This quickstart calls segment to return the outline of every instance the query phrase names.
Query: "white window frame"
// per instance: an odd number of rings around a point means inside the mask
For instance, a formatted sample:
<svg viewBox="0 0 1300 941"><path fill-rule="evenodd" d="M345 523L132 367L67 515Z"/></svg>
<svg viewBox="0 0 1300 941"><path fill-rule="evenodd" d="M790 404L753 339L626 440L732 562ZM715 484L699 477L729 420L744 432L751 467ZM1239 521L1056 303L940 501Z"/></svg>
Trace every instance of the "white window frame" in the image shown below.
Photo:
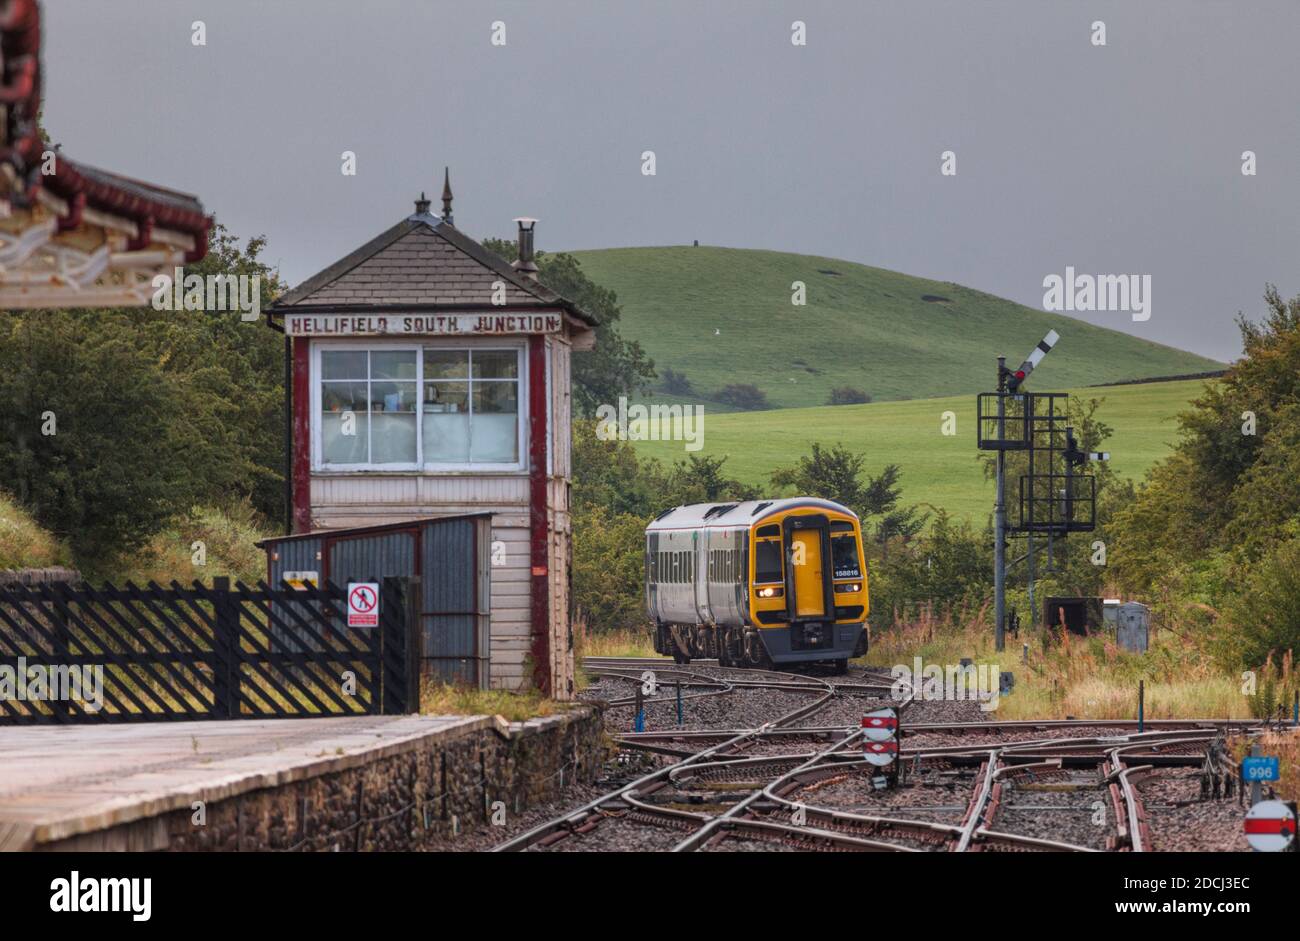
<svg viewBox="0 0 1300 941"><path fill-rule="evenodd" d="M528 468L528 432L530 411L527 345L526 339L511 340L494 338L449 339L440 337L394 339L377 338L340 341L312 339L310 362L310 407L311 463L313 474L365 474L418 473L435 475L445 473L526 473ZM517 461L512 463L444 463L326 464L323 460L323 443L321 404L322 378L321 351L415 350L417 354L416 439L417 458L423 456L424 348L479 351L506 350L516 352L518 367L518 398Z"/></svg>

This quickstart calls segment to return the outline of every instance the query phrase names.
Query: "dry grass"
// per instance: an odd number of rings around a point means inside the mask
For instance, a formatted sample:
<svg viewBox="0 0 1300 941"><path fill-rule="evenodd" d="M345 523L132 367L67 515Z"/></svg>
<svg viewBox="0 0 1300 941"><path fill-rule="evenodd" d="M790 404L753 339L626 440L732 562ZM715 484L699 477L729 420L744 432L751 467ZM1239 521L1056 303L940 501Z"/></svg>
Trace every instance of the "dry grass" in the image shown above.
<svg viewBox="0 0 1300 941"><path fill-rule="evenodd" d="M1065 718L1119 719L1137 717L1139 680L1145 682L1145 715L1150 718L1252 718L1256 704L1242 691L1240 677L1217 665L1193 644L1168 631L1157 632L1146 655L1121 651L1112 640L1100 635L1087 638L1038 630L1021 632L1020 638L1008 637L1005 652L995 651L992 620L987 607L949 617L937 617L927 613L915 621L871 638L871 649L864 661L877 666L912 665L918 655L924 664L957 665L964 656L1015 674L1015 689L998 703L997 716L1004 719Z"/></svg>
<svg viewBox="0 0 1300 941"><path fill-rule="evenodd" d="M5 494L0 493L0 569L44 568L61 565L70 565L70 556L66 548L53 536L38 525L32 517Z"/></svg>
<svg viewBox="0 0 1300 941"><path fill-rule="evenodd" d="M425 677L421 685L420 713L431 715L499 715L509 721L520 721L555 714L563 711L571 705L544 698L536 691L517 693L501 690L483 690L473 687L447 684Z"/></svg>
<svg viewBox="0 0 1300 941"><path fill-rule="evenodd" d="M266 555L255 543L274 534L247 503L238 503L221 509L207 508L196 509L189 519L175 523L150 541L137 555L118 566L108 577L115 581L132 581L140 586L153 580L165 586L173 579L186 586L196 579L208 583L216 576L227 576L251 585L266 577ZM195 542L203 542L205 555L203 566L194 564Z"/></svg>

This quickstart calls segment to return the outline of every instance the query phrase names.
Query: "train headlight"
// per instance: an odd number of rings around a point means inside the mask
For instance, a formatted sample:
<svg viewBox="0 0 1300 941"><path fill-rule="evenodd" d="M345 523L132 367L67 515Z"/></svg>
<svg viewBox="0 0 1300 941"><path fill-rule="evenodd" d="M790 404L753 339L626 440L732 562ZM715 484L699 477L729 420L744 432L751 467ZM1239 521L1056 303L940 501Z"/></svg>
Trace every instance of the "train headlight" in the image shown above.
<svg viewBox="0 0 1300 941"><path fill-rule="evenodd" d="M762 598L774 598L783 596L783 588L779 587L764 587L757 589L757 595Z"/></svg>
<svg viewBox="0 0 1300 941"><path fill-rule="evenodd" d="M833 589L838 593L858 593L861 589L861 583L848 583L846 584L836 584Z"/></svg>

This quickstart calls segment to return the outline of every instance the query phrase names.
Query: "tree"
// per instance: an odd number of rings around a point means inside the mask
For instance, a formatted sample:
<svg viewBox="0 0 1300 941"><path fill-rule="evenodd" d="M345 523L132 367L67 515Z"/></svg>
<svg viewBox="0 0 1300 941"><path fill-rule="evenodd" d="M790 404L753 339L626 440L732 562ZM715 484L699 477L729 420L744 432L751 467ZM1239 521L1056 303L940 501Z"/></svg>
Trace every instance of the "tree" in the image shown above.
<svg viewBox="0 0 1300 941"><path fill-rule="evenodd" d="M183 386L159 368L153 354L139 345L133 332L120 330L114 318L99 318L94 312L41 311L23 315L5 314L0 321L0 399L10 404L0 414L0 478L41 525L69 544L78 563L90 569L139 547L174 515L187 509L201 496L193 465L209 457L187 451L187 424L197 419L200 426L207 424L186 407L192 402Z"/></svg>
<svg viewBox="0 0 1300 941"><path fill-rule="evenodd" d="M638 342L624 339L617 328L622 312L615 292L596 284L583 272L579 260L567 253L549 253L538 251L535 255L540 282L599 319L594 349L575 354L572 365L573 405L577 417L592 417L600 405L616 403L620 396L630 397L647 389L655 374L653 363ZM506 261L517 257L516 242L509 240L485 239L482 244Z"/></svg>
<svg viewBox="0 0 1300 941"><path fill-rule="evenodd" d="M854 454L838 443L828 448L813 442L811 455L802 457L794 467L780 469L772 473L770 479L775 488L793 488L796 492L838 502L854 511L866 527L869 519L881 517L875 533L875 541L883 546L894 536L910 538L922 529L926 520L916 507L898 507L902 489L898 483L900 472L898 465L887 464L879 476L862 479L865 455Z"/></svg>
<svg viewBox="0 0 1300 941"><path fill-rule="evenodd" d="M686 375L670 368L665 368L661 374L661 389L666 393L676 395L689 396L694 394L692 383Z"/></svg>
<svg viewBox="0 0 1300 941"><path fill-rule="evenodd" d="M760 495L758 489L724 476L721 470L727 459L705 456L689 455L687 460L675 463L669 489L690 497L698 493L698 498L688 502L708 502L739 501L757 499Z"/></svg>

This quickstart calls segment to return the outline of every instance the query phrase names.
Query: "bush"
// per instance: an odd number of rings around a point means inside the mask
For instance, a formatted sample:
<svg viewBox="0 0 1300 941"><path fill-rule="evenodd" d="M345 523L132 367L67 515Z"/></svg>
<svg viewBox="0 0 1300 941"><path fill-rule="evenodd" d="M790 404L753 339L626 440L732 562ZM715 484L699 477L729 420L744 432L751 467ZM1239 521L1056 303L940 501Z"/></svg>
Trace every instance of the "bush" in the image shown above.
<svg viewBox="0 0 1300 941"><path fill-rule="evenodd" d="M1277 659L1300 649L1300 537L1295 537L1277 545L1271 553L1257 563L1249 564L1239 591L1224 605L1223 614L1231 630L1221 634L1226 659L1245 667L1258 667L1271 657Z"/></svg>
<svg viewBox="0 0 1300 941"><path fill-rule="evenodd" d="M661 386L662 391L669 394L687 396L695 394L690 380L686 375L670 368L665 368L661 374Z"/></svg>
<svg viewBox="0 0 1300 941"><path fill-rule="evenodd" d="M575 512L573 523L574 532L572 577L574 605L580 619L585 619L589 631L594 634L623 630L644 625L647 621L644 604L644 519L630 514L608 514L600 508Z"/></svg>
<svg viewBox="0 0 1300 941"><path fill-rule="evenodd" d="M863 390L847 386L842 386L832 389L827 403L832 406L871 403L872 397Z"/></svg>
<svg viewBox="0 0 1300 941"><path fill-rule="evenodd" d="M731 405L742 410L761 410L769 407L765 393L752 384L729 384L715 394L714 399L719 402Z"/></svg>

